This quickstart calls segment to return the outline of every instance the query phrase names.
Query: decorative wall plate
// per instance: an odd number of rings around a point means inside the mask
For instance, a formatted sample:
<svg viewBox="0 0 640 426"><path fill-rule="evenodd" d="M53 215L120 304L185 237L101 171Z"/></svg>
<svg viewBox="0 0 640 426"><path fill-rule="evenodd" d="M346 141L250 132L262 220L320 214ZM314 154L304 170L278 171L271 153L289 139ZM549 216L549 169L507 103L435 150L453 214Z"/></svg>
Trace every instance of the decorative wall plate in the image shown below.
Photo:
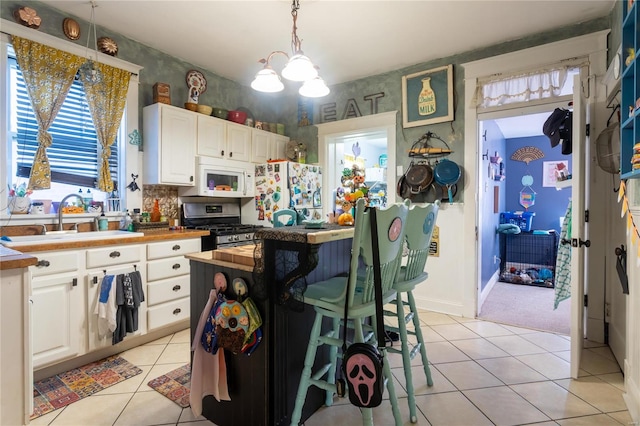
<svg viewBox="0 0 640 426"><path fill-rule="evenodd" d="M116 42L112 39L108 37L101 37L97 39L97 44L100 51L111 56L116 56L118 51L118 47Z"/></svg>
<svg viewBox="0 0 640 426"><path fill-rule="evenodd" d="M194 88L198 90L200 94L204 93L207 88L207 82L203 74L196 70L189 70L186 76L186 82L189 88Z"/></svg>

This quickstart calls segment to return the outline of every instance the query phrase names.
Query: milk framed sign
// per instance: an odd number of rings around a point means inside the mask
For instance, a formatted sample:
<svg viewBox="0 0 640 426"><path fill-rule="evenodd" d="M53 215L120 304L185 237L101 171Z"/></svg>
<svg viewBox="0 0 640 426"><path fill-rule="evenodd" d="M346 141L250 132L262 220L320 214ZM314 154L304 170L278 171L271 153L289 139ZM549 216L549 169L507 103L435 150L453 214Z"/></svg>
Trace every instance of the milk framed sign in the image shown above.
<svg viewBox="0 0 640 426"><path fill-rule="evenodd" d="M402 77L403 117L403 127L408 128L449 121L453 121L454 117L453 102L453 64L408 75Z"/></svg>

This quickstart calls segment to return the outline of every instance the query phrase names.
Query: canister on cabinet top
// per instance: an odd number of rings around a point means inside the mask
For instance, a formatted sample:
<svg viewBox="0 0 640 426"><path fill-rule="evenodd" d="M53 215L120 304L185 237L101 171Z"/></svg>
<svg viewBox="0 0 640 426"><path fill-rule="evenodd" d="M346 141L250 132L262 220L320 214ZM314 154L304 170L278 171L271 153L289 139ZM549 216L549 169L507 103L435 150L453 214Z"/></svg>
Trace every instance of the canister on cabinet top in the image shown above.
<svg viewBox="0 0 640 426"><path fill-rule="evenodd" d="M153 87L153 103L160 103L171 104L170 93L170 84L157 82Z"/></svg>

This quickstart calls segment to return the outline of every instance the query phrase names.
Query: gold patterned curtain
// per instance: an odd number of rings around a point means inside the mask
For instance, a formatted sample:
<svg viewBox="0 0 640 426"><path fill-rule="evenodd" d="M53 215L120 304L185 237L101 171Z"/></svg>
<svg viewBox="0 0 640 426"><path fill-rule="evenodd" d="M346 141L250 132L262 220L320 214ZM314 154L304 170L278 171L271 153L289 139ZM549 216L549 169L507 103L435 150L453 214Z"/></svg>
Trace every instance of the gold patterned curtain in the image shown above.
<svg viewBox="0 0 640 426"><path fill-rule="evenodd" d="M83 80L87 100L92 117L97 136L102 148L98 177L98 187L101 191L110 192L114 190L114 186L111 176L109 167L110 147L115 141L124 111L131 73L105 64L93 63L94 68L100 73L101 77L97 83L93 83Z"/></svg>
<svg viewBox="0 0 640 426"><path fill-rule="evenodd" d="M25 83L38 124L38 147L31 170L28 188L34 190L49 189L51 185L51 176L49 162L46 151L52 143L52 135L47 131L62 106L80 65L84 62L84 58L29 40L12 35L12 42L16 55L16 59L24 77Z"/></svg>

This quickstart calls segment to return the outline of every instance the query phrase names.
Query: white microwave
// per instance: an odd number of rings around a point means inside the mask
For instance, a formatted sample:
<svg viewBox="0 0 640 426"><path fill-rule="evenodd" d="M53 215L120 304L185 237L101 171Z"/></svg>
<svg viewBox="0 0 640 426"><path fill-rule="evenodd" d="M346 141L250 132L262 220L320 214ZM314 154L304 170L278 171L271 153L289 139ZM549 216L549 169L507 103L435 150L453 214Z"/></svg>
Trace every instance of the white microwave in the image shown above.
<svg viewBox="0 0 640 426"><path fill-rule="evenodd" d="M235 198L250 197L254 197L254 176L255 168L253 164L249 163L239 163L236 165L228 165L233 162L204 157L196 157L196 166L195 185L192 187L179 187L179 194L182 196L196 196L219 197Z"/></svg>

